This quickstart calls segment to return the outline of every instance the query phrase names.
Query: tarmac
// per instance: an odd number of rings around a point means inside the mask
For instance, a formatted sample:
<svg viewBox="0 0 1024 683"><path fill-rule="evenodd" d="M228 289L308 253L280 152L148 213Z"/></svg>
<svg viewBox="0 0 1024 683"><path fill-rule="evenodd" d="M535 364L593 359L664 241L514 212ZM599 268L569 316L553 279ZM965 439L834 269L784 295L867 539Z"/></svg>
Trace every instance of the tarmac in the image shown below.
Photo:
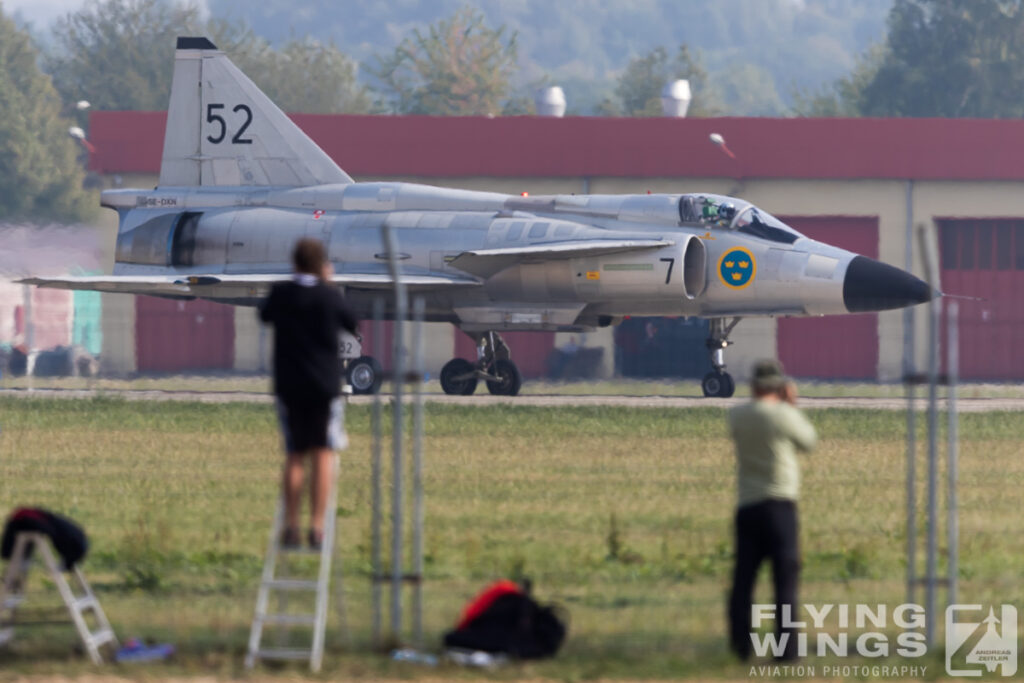
<svg viewBox="0 0 1024 683"><path fill-rule="evenodd" d="M425 392L424 400L429 403L466 406L506 405L552 407L575 406L606 406L640 408L671 408L728 407L747 402L748 398L719 399L698 397L530 394L512 397L480 393L470 396L452 396ZM273 403L273 395L261 392L209 392L156 390L16 389L1 389L0 395L27 398L87 399L101 396L143 401L184 401L214 403L244 402L249 403ZM906 399L894 397L801 397L798 404L804 409L838 409L907 410ZM1002 411L1024 411L1024 397L957 398L957 408L959 413L972 413ZM373 396L350 396L348 401L355 406L373 403ZM916 403L918 410L925 410L926 402L921 391ZM946 400L939 399L940 410L946 410ZM411 401L412 397L407 393L404 400ZM384 401L391 398L387 395L383 395Z"/></svg>

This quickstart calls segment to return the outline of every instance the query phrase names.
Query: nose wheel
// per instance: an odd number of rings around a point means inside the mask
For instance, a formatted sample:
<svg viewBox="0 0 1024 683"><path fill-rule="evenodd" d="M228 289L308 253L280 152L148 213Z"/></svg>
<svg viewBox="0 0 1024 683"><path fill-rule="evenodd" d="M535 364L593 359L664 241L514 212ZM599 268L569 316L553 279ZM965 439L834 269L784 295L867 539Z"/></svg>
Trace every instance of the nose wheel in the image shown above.
<svg viewBox="0 0 1024 683"><path fill-rule="evenodd" d="M461 358L453 359L444 365L439 376L443 391L450 395L470 395L474 393L480 380L484 381L489 392L494 395L517 396L520 390L522 382L521 374L516 365L511 361L509 347L495 331L475 335L478 359L475 364Z"/></svg>
<svg viewBox="0 0 1024 683"><path fill-rule="evenodd" d="M733 343L727 338L741 319L737 317L728 322L722 318L711 318L710 323L710 330L706 345L709 351L713 370L704 377L701 384L704 397L728 398L733 396L735 391L735 382L731 375L725 371L724 351L727 346Z"/></svg>
<svg viewBox="0 0 1024 683"><path fill-rule="evenodd" d="M735 383L732 377L729 373L721 371L713 371L704 376L702 383L702 390L705 397L714 397L727 398L733 396L735 389Z"/></svg>

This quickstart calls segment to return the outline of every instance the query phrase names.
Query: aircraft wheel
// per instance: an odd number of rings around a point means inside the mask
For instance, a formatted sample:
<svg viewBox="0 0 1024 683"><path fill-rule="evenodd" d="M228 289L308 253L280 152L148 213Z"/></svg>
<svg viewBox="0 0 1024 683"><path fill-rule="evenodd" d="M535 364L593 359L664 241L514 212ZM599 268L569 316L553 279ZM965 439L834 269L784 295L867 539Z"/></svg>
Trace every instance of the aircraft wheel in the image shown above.
<svg viewBox="0 0 1024 683"><path fill-rule="evenodd" d="M729 373L723 373L723 377L726 382L726 386L724 392L721 396L723 398L730 398L734 395L735 389L735 381Z"/></svg>
<svg viewBox="0 0 1024 683"><path fill-rule="evenodd" d="M377 360L369 356L361 356L349 364L347 371L348 381L352 388L353 394L371 394L378 390L382 381L382 368Z"/></svg>
<svg viewBox="0 0 1024 683"><path fill-rule="evenodd" d="M732 377L727 373L717 371L713 371L704 376L702 382L702 389L705 397L714 397L727 398L733 396L735 389L735 383Z"/></svg>
<svg viewBox="0 0 1024 683"><path fill-rule="evenodd" d="M521 375L516 365L510 360L499 359L495 361L493 368L493 374L499 378L495 381L489 380L486 382L489 392L494 395L499 395L514 396L518 395L522 382Z"/></svg>
<svg viewBox="0 0 1024 683"><path fill-rule="evenodd" d="M444 365L440 374L440 381L443 391L449 395L471 395L476 391L477 381L473 364L463 358L455 358Z"/></svg>

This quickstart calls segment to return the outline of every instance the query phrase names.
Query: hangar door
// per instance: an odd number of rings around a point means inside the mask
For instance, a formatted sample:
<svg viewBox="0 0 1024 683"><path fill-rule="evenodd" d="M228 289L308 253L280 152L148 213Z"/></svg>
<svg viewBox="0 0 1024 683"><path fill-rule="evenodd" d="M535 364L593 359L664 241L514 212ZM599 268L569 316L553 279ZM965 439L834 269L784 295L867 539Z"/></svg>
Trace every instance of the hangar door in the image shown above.
<svg viewBox="0 0 1024 683"><path fill-rule="evenodd" d="M788 373L794 376L824 379L854 379L873 380L877 378L878 356L878 327L877 314L865 314L799 318L779 318L777 332L778 354ZM785 222L808 237L872 258L878 258L879 230L877 216L813 216L809 217L779 217Z"/></svg>
<svg viewBox="0 0 1024 683"><path fill-rule="evenodd" d="M184 301L138 296L136 300L136 350L137 368L139 372L173 372L232 369L234 362L234 310L231 306L200 300Z"/></svg>
<svg viewBox="0 0 1024 683"><path fill-rule="evenodd" d="M959 300L959 371L962 378L969 379L1005 381L1024 379L1024 364L1019 359L1019 352L1024 343L1024 219L957 219L936 221L939 231L941 270L941 288L946 293L978 297L979 301Z"/></svg>

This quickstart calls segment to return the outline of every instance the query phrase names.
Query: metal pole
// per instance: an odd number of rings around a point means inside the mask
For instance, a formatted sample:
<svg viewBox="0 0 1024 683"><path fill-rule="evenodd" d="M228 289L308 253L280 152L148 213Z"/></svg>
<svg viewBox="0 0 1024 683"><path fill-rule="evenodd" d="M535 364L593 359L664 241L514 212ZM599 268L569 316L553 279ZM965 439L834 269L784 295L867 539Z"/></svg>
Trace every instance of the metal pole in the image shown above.
<svg viewBox="0 0 1024 683"><path fill-rule="evenodd" d="M379 646L381 641L382 603L381 586L382 569L381 546L381 484L382 476L381 465L382 443L381 424L382 412L379 382L374 391L372 411L372 439L371 486L372 511L371 532L371 553L372 627L372 641L375 646ZM373 357L379 360L383 357L383 329L382 321L384 309L382 298L378 297L373 300Z"/></svg>
<svg viewBox="0 0 1024 683"><path fill-rule="evenodd" d="M25 369L26 385L28 389L33 389L33 375L36 356L35 343L35 332L33 302L33 292L31 286L27 285L23 285L23 302L24 344L26 352L26 362Z"/></svg>
<svg viewBox="0 0 1024 683"><path fill-rule="evenodd" d="M947 472L948 483L947 500L948 588L947 596L949 605L957 603L958 561L958 511L957 490L958 468L958 431L957 390L959 357L958 340L958 303L952 300L947 309L947 371L948 381Z"/></svg>
<svg viewBox="0 0 1024 683"><path fill-rule="evenodd" d="M907 407L906 424L907 437L906 442L906 514L907 590L906 603L911 604L915 603L916 590L917 507L916 490L916 393L913 377L916 373L912 358L905 366Z"/></svg>
<svg viewBox="0 0 1024 683"><path fill-rule="evenodd" d="M424 370L423 347L423 322L425 311L425 303L423 297L416 297L413 303L414 336L413 343L413 364L415 375L413 411L413 511L412 545L414 582L413 587L413 637L416 644L422 646L423 642L422 607L423 555L424 496L423 491L423 453L422 449L423 431L423 382Z"/></svg>
<svg viewBox="0 0 1024 683"><path fill-rule="evenodd" d="M385 221L381 227L384 244L388 257L389 270L394 284L395 310L393 333L393 390L392 409L393 423L392 446L393 453L392 522L391 631L396 643L399 638L402 620L402 589L403 567L402 557L404 492L403 487L403 393L405 377L404 340L404 322L407 315L407 301L405 288L401 281L401 274L394 247L391 226Z"/></svg>
<svg viewBox="0 0 1024 683"><path fill-rule="evenodd" d="M934 644L936 612L937 548L937 455L938 424L937 415L939 319L941 311L941 299L935 296L929 306L928 373L929 379L928 402L928 469L927 514L928 518L927 535L926 584L926 642L929 647ZM927 281L934 291L938 277L935 271L937 266L933 245L925 228L921 226L919 232L926 269Z"/></svg>
<svg viewBox="0 0 1024 683"><path fill-rule="evenodd" d="M907 402L906 429L907 433L906 454L906 509L907 595L906 601L909 605L915 602L916 588L917 509L916 490L916 390L913 377L916 375L914 313L912 308L906 307L903 313L904 338L903 359L903 371ZM905 268L906 272L913 272L913 180L908 180L906 186L906 215Z"/></svg>

